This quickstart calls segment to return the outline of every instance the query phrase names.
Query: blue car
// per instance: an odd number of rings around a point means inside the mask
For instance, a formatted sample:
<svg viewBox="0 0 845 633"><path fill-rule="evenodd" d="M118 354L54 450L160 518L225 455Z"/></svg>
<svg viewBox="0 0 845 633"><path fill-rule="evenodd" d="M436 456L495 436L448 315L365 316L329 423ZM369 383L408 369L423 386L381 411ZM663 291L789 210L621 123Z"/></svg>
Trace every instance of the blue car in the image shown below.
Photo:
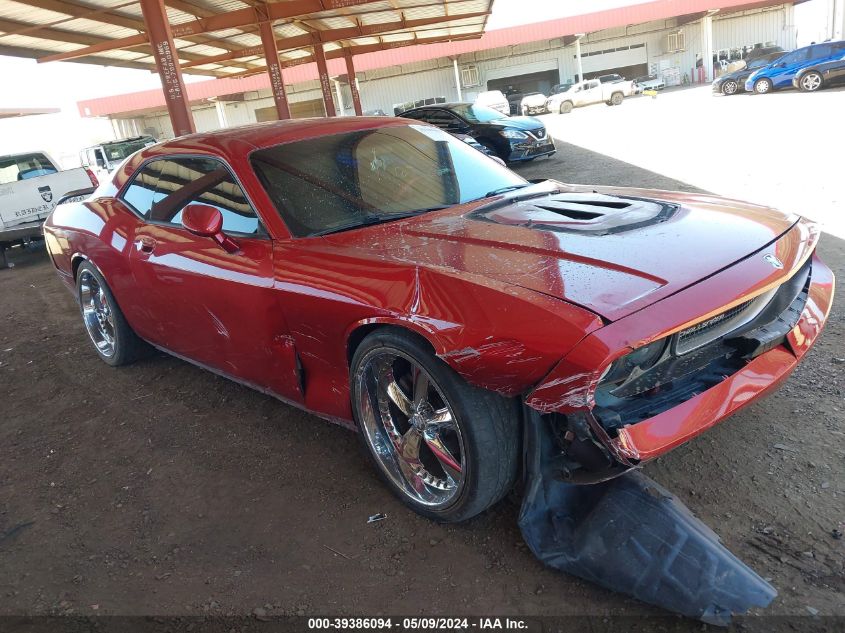
<svg viewBox="0 0 845 633"><path fill-rule="evenodd" d="M827 83L833 83L843 78L842 61L845 56L845 41L837 41L810 45L796 50L783 56L775 62L751 74L745 82L746 91L753 91L758 94L765 94L774 90L793 86L793 79L807 77L809 72L810 79L797 84L804 90L815 91Z"/></svg>

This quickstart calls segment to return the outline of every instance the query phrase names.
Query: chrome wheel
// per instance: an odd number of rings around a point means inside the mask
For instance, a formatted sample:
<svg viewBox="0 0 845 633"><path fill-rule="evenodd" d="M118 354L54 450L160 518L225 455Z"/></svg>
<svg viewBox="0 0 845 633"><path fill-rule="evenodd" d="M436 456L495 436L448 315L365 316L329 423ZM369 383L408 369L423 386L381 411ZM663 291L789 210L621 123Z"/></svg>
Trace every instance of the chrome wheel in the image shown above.
<svg viewBox="0 0 845 633"><path fill-rule="evenodd" d="M433 509L446 508L457 499L465 484L466 465L464 441L455 414L440 388L428 373L408 355L396 349L381 347L370 351L362 360L354 380L354 394L365 439L377 462L392 483L413 501Z"/></svg>
<svg viewBox="0 0 845 633"><path fill-rule="evenodd" d="M113 312L106 294L97 279L89 271L85 270L80 274L79 285L79 297L84 323L92 341L103 356L110 357L114 355L115 349L115 329Z"/></svg>
<svg viewBox="0 0 845 633"><path fill-rule="evenodd" d="M822 80L820 75L816 73L809 73L801 79L801 88L805 91L814 91L821 87Z"/></svg>
<svg viewBox="0 0 845 633"><path fill-rule="evenodd" d="M755 91L759 94L765 94L769 92L771 88L771 82L767 79L758 80L754 86Z"/></svg>
<svg viewBox="0 0 845 633"><path fill-rule="evenodd" d="M734 81L727 81L723 86L722 90L725 95L731 95L737 92L738 84Z"/></svg>

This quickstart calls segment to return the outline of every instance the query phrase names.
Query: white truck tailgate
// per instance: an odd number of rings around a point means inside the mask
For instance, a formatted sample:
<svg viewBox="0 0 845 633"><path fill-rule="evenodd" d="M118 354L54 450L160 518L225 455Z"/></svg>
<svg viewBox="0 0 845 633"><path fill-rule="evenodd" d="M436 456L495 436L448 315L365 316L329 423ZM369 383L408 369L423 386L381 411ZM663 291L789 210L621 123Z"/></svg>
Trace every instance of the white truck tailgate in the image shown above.
<svg viewBox="0 0 845 633"><path fill-rule="evenodd" d="M0 185L0 229L13 227L19 224L44 219L67 193L78 190L91 188L91 181L83 168L76 168L20 181Z"/></svg>

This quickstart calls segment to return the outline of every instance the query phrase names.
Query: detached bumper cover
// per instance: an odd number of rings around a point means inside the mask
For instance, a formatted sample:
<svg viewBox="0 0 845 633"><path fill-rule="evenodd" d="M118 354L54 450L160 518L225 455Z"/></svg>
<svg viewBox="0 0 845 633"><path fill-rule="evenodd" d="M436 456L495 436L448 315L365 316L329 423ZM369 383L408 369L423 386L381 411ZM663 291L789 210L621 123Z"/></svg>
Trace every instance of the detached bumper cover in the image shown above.
<svg viewBox="0 0 845 633"><path fill-rule="evenodd" d="M713 624L728 625L732 614L741 614L753 607L767 607L777 594L776 590L727 550L714 532L700 521L673 495L637 470L611 480L593 485L573 485L559 480L555 467L555 443L548 426L536 411L526 408L525 423L526 464L528 485L520 513L519 524L526 542L532 551L544 564L654 605Z"/></svg>

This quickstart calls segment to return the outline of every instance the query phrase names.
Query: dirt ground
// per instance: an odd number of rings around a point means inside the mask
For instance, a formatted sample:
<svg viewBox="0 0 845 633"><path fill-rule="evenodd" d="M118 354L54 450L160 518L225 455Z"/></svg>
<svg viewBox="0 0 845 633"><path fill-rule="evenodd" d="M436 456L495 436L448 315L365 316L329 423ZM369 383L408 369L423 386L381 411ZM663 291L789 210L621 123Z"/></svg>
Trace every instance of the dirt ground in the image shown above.
<svg viewBox="0 0 845 633"><path fill-rule="evenodd" d="M514 496L468 524L446 527L423 519L401 506L379 481L352 433L163 354L117 370L104 365L91 349L72 297L61 285L41 250L16 251L10 255L16 266L0 274L0 614L116 614L155 615L252 614L257 607L269 614L374 615L378 614L655 615L659 610L543 567L524 546L516 522L518 500ZM680 497L741 558L776 587L780 594L767 613L800 617L800 623L825 622L812 614L845 616L845 540L834 536L845 520L845 292L839 293L823 337L783 389L648 467L644 471ZM686 185L562 142L558 156L519 169L527 177L550 176L569 181L692 189ZM845 242L825 235L819 252L841 279L845 279ZM387 520L368 525L368 516L385 512ZM683 622L691 630L701 630L701 623Z"/></svg>

